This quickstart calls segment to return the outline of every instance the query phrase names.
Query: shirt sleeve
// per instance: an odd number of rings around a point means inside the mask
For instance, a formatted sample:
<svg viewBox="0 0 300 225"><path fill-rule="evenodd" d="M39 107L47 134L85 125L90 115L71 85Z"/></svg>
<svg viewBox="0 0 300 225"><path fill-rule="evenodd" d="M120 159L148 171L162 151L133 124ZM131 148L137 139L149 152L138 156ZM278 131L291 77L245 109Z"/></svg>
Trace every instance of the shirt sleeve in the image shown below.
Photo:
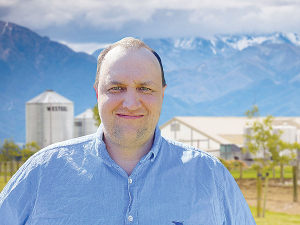
<svg viewBox="0 0 300 225"><path fill-rule="evenodd" d="M36 181L37 171L37 166L36 168L33 158L35 157L31 157L30 159L26 161L24 165L20 168L10 180L3 190L0 194L0 224L11 225L24 225L30 216L34 205L37 191L36 190L38 186Z"/></svg>
<svg viewBox="0 0 300 225"><path fill-rule="evenodd" d="M222 164L222 173L224 173L220 176L223 177L223 183L222 187L223 195L223 205L222 203L224 214L224 221L223 225L239 225L243 224L248 225L255 225L256 223L254 219L247 203L239 187L230 173Z"/></svg>

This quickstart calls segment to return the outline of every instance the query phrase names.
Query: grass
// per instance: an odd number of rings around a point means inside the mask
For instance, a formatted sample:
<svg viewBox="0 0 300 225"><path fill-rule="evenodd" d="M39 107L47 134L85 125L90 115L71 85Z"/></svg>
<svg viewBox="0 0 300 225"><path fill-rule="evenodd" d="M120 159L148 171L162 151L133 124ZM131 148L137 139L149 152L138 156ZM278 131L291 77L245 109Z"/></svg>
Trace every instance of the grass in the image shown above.
<svg viewBox="0 0 300 225"><path fill-rule="evenodd" d="M0 181L0 193L5 186L11 177L10 169L11 167L10 168L10 163L7 164L7 182L4 181L4 163L2 163L0 164L1 168ZM14 168L13 173L14 174L16 172L17 168L17 166L15 162L13 168ZM20 166L23 164L21 163L18 165Z"/></svg>
<svg viewBox="0 0 300 225"><path fill-rule="evenodd" d="M257 170L245 169L243 171L243 178L246 179L257 178ZM290 166L285 166L284 169L284 178L292 178L293 174L292 173L292 167ZM230 172L232 176L236 179L240 178L240 171L238 170L231 170ZM275 167L275 178L280 178L280 167ZM271 170L269 170L269 177L272 178L273 178L273 171Z"/></svg>
<svg viewBox="0 0 300 225"><path fill-rule="evenodd" d="M7 181L5 184L4 177L4 173L5 169L3 161L1 164L0 162L0 168L1 166L0 171L1 171L0 176L0 193L5 186L11 177L11 171L10 173L11 167L11 165L9 161L7 164ZM18 167L17 169L17 164L15 161L13 164L13 174L17 171ZM19 165L20 168L23 163L24 162L22 162L20 162Z"/></svg>
<svg viewBox="0 0 300 225"><path fill-rule="evenodd" d="M257 211L256 207L251 207L250 205L250 209L255 220L257 225L293 225L300 224L300 215L294 215L282 213L272 212L266 210L264 219L260 217L261 218L256 217Z"/></svg>

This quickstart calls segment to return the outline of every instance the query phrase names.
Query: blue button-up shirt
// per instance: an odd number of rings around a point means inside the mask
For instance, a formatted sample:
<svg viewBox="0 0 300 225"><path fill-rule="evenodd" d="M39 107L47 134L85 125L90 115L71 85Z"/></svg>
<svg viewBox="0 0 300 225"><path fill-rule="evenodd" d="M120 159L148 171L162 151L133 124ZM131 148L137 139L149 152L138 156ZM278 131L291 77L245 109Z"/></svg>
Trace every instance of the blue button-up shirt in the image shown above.
<svg viewBox="0 0 300 225"><path fill-rule="evenodd" d="M117 225L122 224L139 225L201 225L223 225L227 224L246 225L255 223L248 206L234 179L220 161L207 153L194 148L162 137L158 128L156 128L154 142L150 152L141 159L130 176L110 158L102 138L103 134L101 125L96 134L91 135L55 144L40 151L30 158L18 171L9 182L0 195L0 224L11 225L27 224L34 225L82 225L90 224Z"/></svg>

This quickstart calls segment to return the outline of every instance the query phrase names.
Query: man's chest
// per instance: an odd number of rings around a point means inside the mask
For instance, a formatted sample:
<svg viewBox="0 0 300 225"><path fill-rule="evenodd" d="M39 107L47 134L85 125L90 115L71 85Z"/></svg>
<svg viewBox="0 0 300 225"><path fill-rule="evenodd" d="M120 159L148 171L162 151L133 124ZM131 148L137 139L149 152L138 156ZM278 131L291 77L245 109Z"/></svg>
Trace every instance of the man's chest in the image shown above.
<svg viewBox="0 0 300 225"><path fill-rule="evenodd" d="M95 175L90 179L82 177L72 178L72 175L64 182L57 184L54 179L52 183L47 182L41 185L31 218L31 224L133 224L171 224L194 224L221 224L220 200L218 194L218 190L213 182L208 180L201 182L195 180L195 178L172 173L166 173L148 177L140 176L132 176L127 179L116 176L101 176L101 174Z"/></svg>

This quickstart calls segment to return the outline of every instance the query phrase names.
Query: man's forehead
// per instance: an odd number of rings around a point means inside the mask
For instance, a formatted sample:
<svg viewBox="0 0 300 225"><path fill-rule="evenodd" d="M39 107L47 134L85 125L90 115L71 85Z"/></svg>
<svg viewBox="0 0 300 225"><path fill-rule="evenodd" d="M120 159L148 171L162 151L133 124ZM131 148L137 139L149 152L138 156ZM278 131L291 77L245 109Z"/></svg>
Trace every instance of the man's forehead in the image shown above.
<svg viewBox="0 0 300 225"><path fill-rule="evenodd" d="M121 46L117 46L107 53L107 54L103 60L100 71L100 80L106 80L110 78L110 76L130 74L151 74L155 76L154 74L158 74L159 78L161 75L160 66L158 61L152 52L146 48L142 47L138 49L127 49Z"/></svg>
<svg viewBox="0 0 300 225"><path fill-rule="evenodd" d="M141 57L150 61L155 62L159 65L157 60L153 53L148 49L144 47L140 47L130 48L130 49L120 46L116 46L108 52L104 58L102 65L103 64L107 64L109 65L116 62L120 61L125 58L135 57L133 56L138 55Z"/></svg>
<svg viewBox="0 0 300 225"><path fill-rule="evenodd" d="M106 62L115 61L125 56L125 55L130 53L130 50L125 48L121 46L117 46L115 47L108 52L104 58L105 63Z"/></svg>

